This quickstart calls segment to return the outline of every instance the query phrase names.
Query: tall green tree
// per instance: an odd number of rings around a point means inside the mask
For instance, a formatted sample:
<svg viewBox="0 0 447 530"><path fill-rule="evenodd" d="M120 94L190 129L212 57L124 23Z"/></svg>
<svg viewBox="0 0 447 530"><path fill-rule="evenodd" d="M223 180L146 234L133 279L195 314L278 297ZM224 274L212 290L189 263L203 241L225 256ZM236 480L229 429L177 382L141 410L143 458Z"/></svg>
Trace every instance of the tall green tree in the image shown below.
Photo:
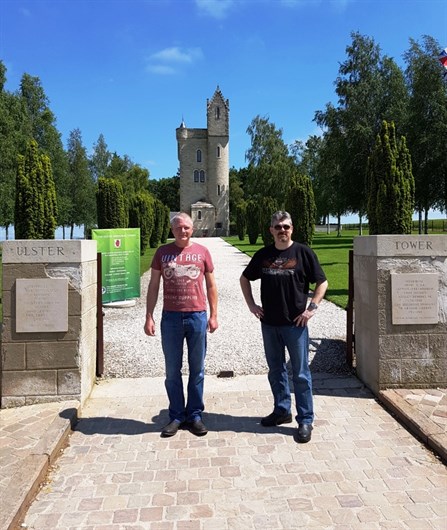
<svg viewBox="0 0 447 530"><path fill-rule="evenodd" d="M238 237L240 241L244 241L247 230L247 206L245 201L240 201L236 207L236 229Z"/></svg>
<svg viewBox="0 0 447 530"><path fill-rule="evenodd" d="M129 198L140 191L149 191L149 171L146 169L132 162L130 158L126 155L122 157L115 152L112 156L106 172L106 177L115 179L121 183L126 201L126 208L129 208Z"/></svg>
<svg viewBox="0 0 447 530"><path fill-rule="evenodd" d="M270 231L272 214L279 210L279 208L277 200L271 197L261 197L258 204L259 212L259 219L261 235L263 242L264 246L272 244L274 240L272 235Z"/></svg>
<svg viewBox="0 0 447 530"><path fill-rule="evenodd" d="M123 188L125 192L129 196L140 191L149 191L149 171L137 164L133 164L128 171L126 175L125 184Z"/></svg>
<svg viewBox="0 0 447 530"><path fill-rule="evenodd" d="M25 73L21 79L19 94L20 98L29 126L28 139L32 138L37 142L40 152L49 156L51 162L58 201L60 218L64 219L66 215L65 206L69 201L65 199L68 194L67 177L67 161L60 134L56 126L56 118L50 108L48 99L42 86L40 79Z"/></svg>
<svg viewBox="0 0 447 530"><path fill-rule="evenodd" d="M161 237L161 243L165 244L166 243L171 229L170 224L170 210L168 206L167 205L163 205L164 210L163 229Z"/></svg>
<svg viewBox="0 0 447 530"><path fill-rule="evenodd" d="M17 168L17 157L19 153L24 153L26 149L26 142L30 135L29 125L24 108L18 95L5 91L6 75L7 69L1 60L0 62L0 226L5 227L6 239L8 239L9 226L14 223L15 188Z"/></svg>
<svg viewBox="0 0 447 530"><path fill-rule="evenodd" d="M97 142L93 146L93 153L89 160L89 167L92 175L95 182L101 177L105 177L108 173L108 169L112 156L108 148L103 134L101 133L98 138Z"/></svg>
<svg viewBox="0 0 447 530"><path fill-rule="evenodd" d="M311 180L308 176L296 171L293 176L291 186L287 195L286 204L286 209L291 215L293 222L293 227L292 239L299 242L310 246L313 238L316 212L316 208Z"/></svg>
<svg viewBox="0 0 447 530"><path fill-rule="evenodd" d="M369 188L368 207L369 229L370 234L410 234L412 226L412 215L414 208L414 181L410 154L406 146L405 136L397 142L394 124L383 121L381 133L377 136L374 149L368 163L368 178Z"/></svg>
<svg viewBox="0 0 447 530"><path fill-rule="evenodd" d="M165 209L163 203L156 198L154 201L154 214L155 212L154 221L154 228L151 234L149 242L151 248L156 248L160 244L162 237L164 229L165 223Z"/></svg>
<svg viewBox="0 0 447 530"><path fill-rule="evenodd" d="M119 181L124 186L126 179L127 172L129 171L132 166L132 162L128 156L126 155L122 157L115 152L111 156L110 162L107 169L107 173L105 176L108 178L112 178Z"/></svg>
<svg viewBox="0 0 447 530"><path fill-rule="evenodd" d="M172 177L159 179L158 180L150 179L148 183L148 188L152 195L166 205L167 205L170 211L177 212L180 210L180 179L178 175Z"/></svg>
<svg viewBox="0 0 447 530"><path fill-rule="evenodd" d="M330 214L334 215L334 201L337 188L332 180L326 173L325 161L331 159L327 152L328 137L324 137L313 135L308 138L306 142L296 141L290 148L296 161L297 171L301 174L309 176L312 182L312 186L315 202L317 209L316 221L324 224L327 220ZM333 173L334 169L329 169Z"/></svg>
<svg viewBox="0 0 447 530"><path fill-rule="evenodd" d="M148 246L151 235L154 228L155 222L154 201L152 196L146 191L140 191L131 197L129 211L129 228L140 228L140 252L142 256Z"/></svg>
<svg viewBox="0 0 447 530"><path fill-rule="evenodd" d="M127 212L124 195L121 183L115 179L99 177L96 195L97 203L97 220L98 228L102 229L113 228L127 228L128 222Z"/></svg>
<svg viewBox="0 0 447 530"><path fill-rule="evenodd" d="M54 182L51 161L48 155L44 154L41 157L43 176L43 187L42 191L44 198L43 225L43 239L54 239L55 230L57 226L58 209L55 184Z"/></svg>
<svg viewBox="0 0 447 530"><path fill-rule="evenodd" d="M360 219L366 212L366 177L368 158L373 147L376 135L380 129L381 123L384 118L398 122L402 122L406 113L407 95L403 76L396 64L390 57L382 56L380 48L372 38L353 32L351 36L351 42L346 49L347 58L340 66L336 84L336 93L338 97L338 105L327 104L325 111L318 111L315 116L316 122L325 129L324 136L331 138L332 147L337 147L335 163L339 171L339 177L345 181L342 185L344 201L343 211L358 212Z"/></svg>
<svg viewBox="0 0 447 530"><path fill-rule="evenodd" d="M80 129L76 128L70 132L67 144L68 174L69 197L71 202L70 207L67 211L66 225L70 225L70 237L72 240L75 225L80 226L90 227L96 222L96 209L95 184L89 168L89 163L86 151L82 141L82 137Z"/></svg>
<svg viewBox="0 0 447 530"><path fill-rule="evenodd" d="M407 66L406 74L410 95L407 129L406 136L413 163L413 172L415 180L415 206L419 214L419 232L422 233L422 216L425 216L425 233L428 229L428 213L431 208L438 208L447 212L447 159L445 152L447 141L447 84L443 79L443 69L437 58L441 47L437 41L429 36L424 36L421 43L410 38L410 47L404 55Z"/></svg>
<svg viewBox="0 0 447 530"><path fill-rule="evenodd" d="M282 130L276 128L275 124L271 123L267 117L263 118L257 115L246 130L251 139L251 146L246 152L245 156L248 163L248 173L247 192L248 196L253 197L257 195L273 197L280 205L283 201L290 183L290 179L293 168L293 160L289 154L288 148L282 137Z"/></svg>
<svg viewBox="0 0 447 530"><path fill-rule="evenodd" d="M259 200L255 199L248 200L246 205L247 221L247 233L249 240L250 244L256 244L258 237L260 233L260 221Z"/></svg>
<svg viewBox="0 0 447 530"><path fill-rule="evenodd" d="M229 200L230 218L230 223L237 223L237 210L238 206L244 199L244 183L246 180L248 172L247 168L242 168L238 170L232 166L229 171L229 182L230 196Z"/></svg>
<svg viewBox="0 0 447 530"><path fill-rule="evenodd" d="M24 155L18 155L17 169L15 209L14 225L16 239L53 239L56 222L57 209L56 204L56 195L49 157L39 153L38 146L36 140L30 140Z"/></svg>

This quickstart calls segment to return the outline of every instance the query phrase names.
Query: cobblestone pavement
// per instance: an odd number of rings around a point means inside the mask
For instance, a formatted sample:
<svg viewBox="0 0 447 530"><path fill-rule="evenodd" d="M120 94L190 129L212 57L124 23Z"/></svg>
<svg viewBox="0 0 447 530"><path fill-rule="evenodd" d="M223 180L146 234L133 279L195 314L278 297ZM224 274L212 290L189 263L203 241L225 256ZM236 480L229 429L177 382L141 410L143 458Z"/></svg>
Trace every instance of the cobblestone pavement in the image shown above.
<svg viewBox="0 0 447 530"><path fill-rule="evenodd" d="M356 377L316 374L314 381L316 420L312 440L307 444L296 444L293 438L294 424L267 429L258 424L260 417L271 412L271 397L266 376L249 376L221 379L209 376L206 380L206 411L204 419L210 430L206 437L197 437L184 430L171 439L160 438L160 429L167 421L166 399L162 378L104 380L96 385L67 446L50 468L49 474L25 516L10 528L111 530L116 529L211 529L282 529L305 528L336 529L447 529L447 470L441 460L414 436L378 402ZM400 391L387 397L390 401L397 395L412 406L413 419L418 417L417 406L437 395L430 392ZM439 411L445 407L444 391L435 408ZM73 408L68 406L62 414L68 423ZM435 414L445 434L445 416ZM9 503L8 491L2 489L2 503ZM2 425L2 431L14 432L12 425ZM419 416L422 424L430 418Z"/></svg>

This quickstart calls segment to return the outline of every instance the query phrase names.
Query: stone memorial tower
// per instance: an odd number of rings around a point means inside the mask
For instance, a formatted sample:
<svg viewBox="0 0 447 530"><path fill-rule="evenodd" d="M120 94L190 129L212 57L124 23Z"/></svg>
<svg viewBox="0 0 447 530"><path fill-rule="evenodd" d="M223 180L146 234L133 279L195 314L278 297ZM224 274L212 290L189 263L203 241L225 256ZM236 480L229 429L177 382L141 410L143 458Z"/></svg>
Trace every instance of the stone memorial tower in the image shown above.
<svg viewBox="0 0 447 530"><path fill-rule="evenodd" d="M229 101L224 98L218 86L211 100L207 101L207 129L187 128L184 122L176 130L180 176L180 209L190 214L194 223L194 236L229 236Z"/></svg>

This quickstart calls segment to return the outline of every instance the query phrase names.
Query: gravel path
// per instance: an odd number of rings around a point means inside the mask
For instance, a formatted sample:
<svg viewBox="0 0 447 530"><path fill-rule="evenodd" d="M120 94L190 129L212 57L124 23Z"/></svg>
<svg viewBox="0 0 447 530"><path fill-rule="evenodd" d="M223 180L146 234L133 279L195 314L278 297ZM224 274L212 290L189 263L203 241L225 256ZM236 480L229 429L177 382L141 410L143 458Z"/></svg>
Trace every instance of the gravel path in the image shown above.
<svg viewBox="0 0 447 530"><path fill-rule="evenodd" d="M235 375L262 374L267 372L262 343L260 323L248 310L239 285L239 278L250 258L220 238L199 238L198 242L208 247L212 255L215 267L215 276L219 295L218 314L219 328L214 334L208 334L208 349L206 363L206 374L214 374L228 370L233 371ZM141 277L141 296L133 307L123 308L104 307L104 377L155 377L164 375L164 364L159 327L162 304L162 294L161 290L155 312L157 331L156 337L149 337L144 334L143 328L145 316L145 299L150 275L150 271ZM345 362L346 311L323 299L316 314L308 324L311 338L310 361L312 372L323 372L341 374L351 372ZM253 282L252 286L255 299L259 302L259 282Z"/></svg>

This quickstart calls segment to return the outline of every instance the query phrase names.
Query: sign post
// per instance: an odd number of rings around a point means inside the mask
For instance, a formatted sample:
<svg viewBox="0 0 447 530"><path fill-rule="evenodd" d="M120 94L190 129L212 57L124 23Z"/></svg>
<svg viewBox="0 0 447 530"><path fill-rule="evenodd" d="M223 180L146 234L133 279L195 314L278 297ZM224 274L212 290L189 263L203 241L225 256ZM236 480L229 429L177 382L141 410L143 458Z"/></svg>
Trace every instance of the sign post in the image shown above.
<svg viewBox="0 0 447 530"><path fill-rule="evenodd" d="M137 298L140 296L140 228L129 228L125 229L92 229L92 238L97 241L97 246L98 252L102 254L102 300L103 304Z"/></svg>

